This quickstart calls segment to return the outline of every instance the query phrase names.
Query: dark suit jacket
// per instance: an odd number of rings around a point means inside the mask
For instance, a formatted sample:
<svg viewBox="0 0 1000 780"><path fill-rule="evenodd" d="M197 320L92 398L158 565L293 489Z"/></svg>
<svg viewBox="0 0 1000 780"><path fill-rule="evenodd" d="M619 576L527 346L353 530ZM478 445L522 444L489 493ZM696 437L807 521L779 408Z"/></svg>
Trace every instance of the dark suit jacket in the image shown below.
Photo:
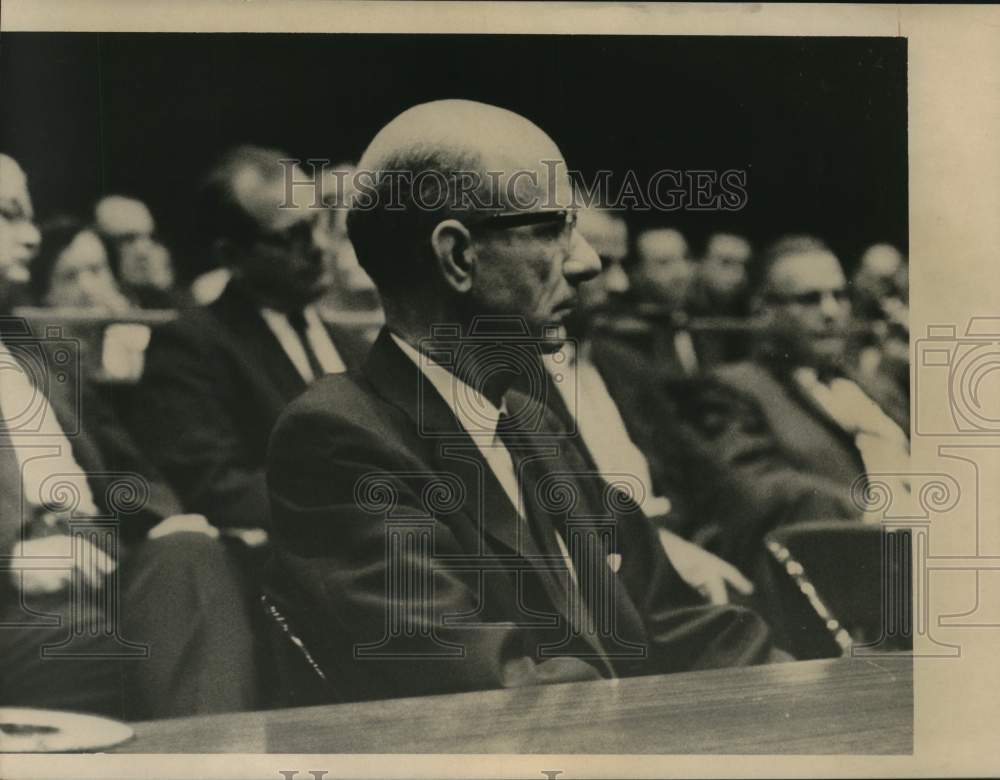
<svg viewBox="0 0 1000 780"><path fill-rule="evenodd" d="M621 413L630 436L648 460L656 492L669 497L674 507L666 520L671 530L689 536L740 566L747 568L756 557L763 534L779 525L811 519L853 516L857 513L847 494L825 478L801 473L791 454L783 451L767 430L766 422L744 393L742 377L726 383L720 376L681 377L669 361L658 359L639 341L603 333L592 338L591 357ZM719 372L731 372L733 367L724 367Z"/></svg>
<svg viewBox="0 0 1000 780"><path fill-rule="evenodd" d="M154 331L146 356L146 365L132 411L133 425L138 437L181 496L188 511L203 513L219 527L268 528L268 502L264 474L267 440L281 410L307 386L255 306L231 283L221 297L210 305L184 312L179 319ZM334 343L348 367L359 365L369 345L364 335L353 330L327 325Z"/></svg>
<svg viewBox="0 0 1000 780"><path fill-rule="evenodd" d="M379 698L596 678L603 676L654 673L759 662L769 655L768 631L754 613L740 608L695 606L673 588L678 581L649 522L635 506L614 509L621 569L614 575L602 556L595 567L616 582L613 605L618 642L604 640L604 655L579 637L553 653L541 647L560 644L567 632L569 579L559 556L550 557L523 522L474 443L430 384L383 330L362 372L324 377L285 410L271 440L267 473L272 500L274 557L273 586L294 617L343 699ZM576 447L558 447L559 466L571 475L575 500L600 503L607 487L599 475L589 472ZM541 431L561 431L550 412L543 412ZM389 626L410 627L411 633L395 632Z"/></svg>
<svg viewBox="0 0 1000 780"><path fill-rule="evenodd" d="M675 395L686 427L699 439L699 445L726 474L706 515L720 533L714 548L725 556L745 566L757 554L763 534L776 526L807 520L858 518L861 513L851 496L851 486L866 470L851 437L809 399L792 379L752 361L723 366L682 395Z"/></svg>

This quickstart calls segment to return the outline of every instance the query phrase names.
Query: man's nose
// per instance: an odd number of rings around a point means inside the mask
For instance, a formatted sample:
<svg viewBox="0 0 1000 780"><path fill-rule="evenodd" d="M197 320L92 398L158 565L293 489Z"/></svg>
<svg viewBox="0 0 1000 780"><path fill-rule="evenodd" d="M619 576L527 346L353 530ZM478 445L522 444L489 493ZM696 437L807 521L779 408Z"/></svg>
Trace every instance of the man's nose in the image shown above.
<svg viewBox="0 0 1000 780"><path fill-rule="evenodd" d="M601 263L598 254L579 232L575 230L573 234L570 255L564 264L563 271L565 277L570 283L575 285L593 278L601 272Z"/></svg>

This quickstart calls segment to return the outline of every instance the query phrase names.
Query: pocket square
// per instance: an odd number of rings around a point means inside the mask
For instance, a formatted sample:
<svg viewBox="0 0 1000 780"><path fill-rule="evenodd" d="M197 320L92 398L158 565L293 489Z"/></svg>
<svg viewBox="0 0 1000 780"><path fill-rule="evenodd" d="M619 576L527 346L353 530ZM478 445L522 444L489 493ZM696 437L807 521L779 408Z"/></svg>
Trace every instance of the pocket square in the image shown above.
<svg viewBox="0 0 1000 780"><path fill-rule="evenodd" d="M607 554L607 562L612 571L616 573L620 570L622 563L622 558L621 554L615 553Z"/></svg>

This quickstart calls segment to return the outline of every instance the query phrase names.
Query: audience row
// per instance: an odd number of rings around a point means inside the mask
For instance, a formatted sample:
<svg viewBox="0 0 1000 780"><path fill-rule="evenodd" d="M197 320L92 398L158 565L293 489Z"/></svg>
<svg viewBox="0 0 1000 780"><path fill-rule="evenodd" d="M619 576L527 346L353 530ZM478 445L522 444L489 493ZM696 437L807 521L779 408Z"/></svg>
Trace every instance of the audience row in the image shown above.
<svg viewBox="0 0 1000 780"><path fill-rule="evenodd" d="M243 146L228 152L204 179L199 205L201 246L217 270L181 291L148 207L117 194L100 199L89 222L58 216L36 228L25 175L11 158L0 155L0 314L20 304L91 309L115 318L135 308L178 309L178 317L153 329L136 384L38 381L25 345L46 343L15 318L3 319L0 382L0 471L6 502L0 506L0 548L14 563L0 590L3 703L83 709L133 719L290 704L286 677L267 640L278 614L331 689L312 691L317 700L371 698L758 663L786 659L755 612L754 587L764 534L778 526L810 519L864 520L855 492L867 473L906 470L908 413L905 258L888 244L866 250L850 283L830 247L811 236L786 236L758 253L737 233L713 233L697 260L674 227L631 232L622 214L599 210L543 213L532 223L486 228L453 215L371 210L288 208L281 151ZM378 134L360 164L373 171L400 165L452 172L457 158L495 163L493 142L463 134L459 128L493 123L526 140L516 162L524 169L555 147L540 129L508 111L465 101L438 101L406 111ZM60 645L65 629L29 617L42 612L77 621L68 592L82 579L72 566L53 580L22 564L36 554L72 556L72 543L87 544L86 521L118 516L121 545L93 551L105 566L81 588L120 591L122 622L64 665L48 663L40 648ZM576 533L594 533L538 498L558 474L569 474L582 517L601 510L618 521L597 575L580 568ZM392 518L432 518L431 556L390 560ZM588 602L590 632L566 610L590 575L609 585L616 630L594 635L602 603ZM404 571L433 590L432 604L413 605L394 585L392 571ZM139 475L145 501L123 513L114 494L122 475ZM507 318L527 328L513 346L503 331L473 332L485 321ZM55 473L72 479L74 500L60 502L45 478ZM489 559L490 576L446 563L451 556ZM552 612L571 628L544 629L529 616ZM31 449L56 442L54 458L31 461ZM428 500L451 477L453 502ZM564 562L557 577L536 566L539 558ZM344 312L375 311L379 316L347 324ZM133 645L149 648L145 661L129 656ZM441 338L436 326L455 323L458 331Z"/></svg>

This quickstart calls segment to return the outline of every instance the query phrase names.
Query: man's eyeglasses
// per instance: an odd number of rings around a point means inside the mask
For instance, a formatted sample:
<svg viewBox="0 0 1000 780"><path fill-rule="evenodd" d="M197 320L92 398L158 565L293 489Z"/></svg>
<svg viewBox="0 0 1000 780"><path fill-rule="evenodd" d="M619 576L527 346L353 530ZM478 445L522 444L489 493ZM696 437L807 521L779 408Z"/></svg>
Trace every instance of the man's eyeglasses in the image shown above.
<svg viewBox="0 0 1000 780"><path fill-rule="evenodd" d="M822 304L824 297L828 295L832 297L836 303L843 305L850 300L849 292L845 287L833 290L817 290L794 294L784 294L772 293L767 296L767 300L779 304L795 304L805 307L816 307Z"/></svg>
<svg viewBox="0 0 1000 780"><path fill-rule="evenodd" d="M568 231L576 225L578 216L576 209L547 209L543 210L498 212L489 214L474 221L474 226L482 229L498 230L524 226L547 224L560 225Z"/></svg>

